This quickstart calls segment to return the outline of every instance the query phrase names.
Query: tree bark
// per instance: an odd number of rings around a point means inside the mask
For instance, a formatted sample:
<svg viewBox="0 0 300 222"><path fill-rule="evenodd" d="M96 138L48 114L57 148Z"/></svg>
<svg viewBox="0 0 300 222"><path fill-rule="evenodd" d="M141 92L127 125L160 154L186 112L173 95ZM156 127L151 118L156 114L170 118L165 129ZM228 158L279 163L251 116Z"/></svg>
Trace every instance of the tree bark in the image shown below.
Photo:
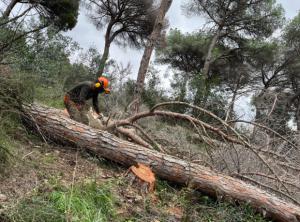
<svg viewBox="0 0 300 222"><path fill-rule="evenodd" d="M156 19L154 27L149 39L145 48L143 56L141 60L137 78L137 82L136 84L134 96L135 104L135 111L138 112L140 104L141 96L144 86L145 79L149 64L152 53L156 43L161 34L164 24L164 19L165 15L170 7L172 3L172 0L161 0L161 3L159 8L158 15Z"/></svg>
<svg viewBox="0 0 300 222"><path fill-rule="evenodd" d="M203 73L204 78L207 80L209 77L209 69L212 61L212 52L215 47L217 42L219 39L221 32L222 28L221 25L213 37L209 46L207 54L205 61L205 62L202 73Z"/></svg>
<svg viewBox="0 0 300 222"><path fill-rule="evenodd" d="M43 134L45 138L50 137L58 141L65 143L70 143L88 150L99 156L109 159L128 167L137 163L141 163L150 166L155 174L161 178L181 184L187 185L213 196L224 199L247 203L267 217L271 218L275 221L296 222L300 222L300 207L287 202L276 197L254 186L237 179L215 172L203 166L188 162L175 157L142 147L120 139L107 132L95 129L80 123L74 121L65 116L62 111L34 104L24 106L24 116L28 123L37 129L39 133Z"/></svg>
<svg viewBox="0 0 300 222"><path fill-rule="evenodd" d="M232 118L232 114L234 111L234 107L235 103L238 90L239 90L241 79L242 78L240 74L238 78L238 79L233 91L233 95L227 111L226 113L225 122L227 122Z"/></svg>
<svg viewBox="0 0 300 222"><path fill-rule="evenodd" d="M11 12L15 6L19 1L20 0L11 0L11 1L8 5L3 14L3 18L8 18Z"/></svg>
<svg viewBox="0 0 300 222"><path fill-rule="evenodd" d="M102 75L105 67L106 62L108 58L109 54L110 45L113 40L113 38L111 38L111 31L114 24L114 21L110 21L107 27L105 35L105 44L103 54L100 60L99 68L98 72L97 72L95 77L97 78Z"/></svg>
<svg viewBox="0 0 300 222"><path fill-rule="evenodd" d="M110 42L109 41L105 41L105 45L103 54L100 61L99 69L96 75L96 79L97 78L102 75L105 67L105 65L109 55Z"/></svg>

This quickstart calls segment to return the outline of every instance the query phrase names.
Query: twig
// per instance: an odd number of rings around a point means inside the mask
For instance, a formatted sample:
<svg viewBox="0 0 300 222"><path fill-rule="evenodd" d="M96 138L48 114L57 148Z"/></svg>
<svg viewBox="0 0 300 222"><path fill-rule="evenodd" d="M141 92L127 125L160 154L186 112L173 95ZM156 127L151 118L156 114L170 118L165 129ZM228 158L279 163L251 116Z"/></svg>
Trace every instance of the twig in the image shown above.
<svg viewBox="0 0 300 222"><path fill-rule="evenodd" d="M196 106L183 102L179 102L175 101L177 102L167 102L158 104L153 107L150 111L150 112L155 113L155 109L156 109L163 106L174 105L174 104L179 105L184 105L195 109L203 112L209 115L217 120L221 123L228 129L229 129L237 136L238 140L237 139L233 139L220 130L215 128L210 125L206 123L205 124L206 127L224 137L227 141L243 145L254 153L272 173L282 185L288 193L290 193L288 189L282 181L275 171L261 155L252 147L250 143L243 138L239 133L226 122L211 112L207 110L200 107ZM180 114L183 115L185 114ZM196 120L199 121L201 120Z"/></svg>
<svg viewBox="0 0 300 222"><path fill-rule="evenodd" d="M31 114L27 114L31 117L33 123L34 123L37 130L40 135L45 143L48 145L48 143L46 139L40 129L40 128L36 122L34 118Z"/></svg>
<svg viewBox="0 0 300 222"><path fill-rule="evenodd" d="M271 109L269 113L267 115L268 119L272 113L274 109L278 99L278 95L276 94L275 93L275 98Z"/></svg>
<svg viewBox="0 0 300 222"><path fill-rule="evenodd" d="M35 152L33 151L30 152L22 157L22 160L26 159L25 158Z"/></svg>
<svg viewBox="0 0 300 222"><path fill-rule="evenodd" d="M155 141L155 140L150 137L140 126L136 124L128 123L128 125L133 127L140 131L143 135L149 142L153 144L156 149L157 150L161 152L166 153L166 151L156 142Z"/></svg>
<svg viewBox="0 0 300 222"><path fill-rule="evenodd" d="M260 127L261 128L265 129L273 133L277 136L281 138L281 139L285 141L296 149L300 151L300 148L296 146L291 142L280 134L274 130L273 130L270 128L266 126L262 125L258 123L248 121L244 120L236 120L234 121L229 121L232 122L240 122L249 124Z"/></svg>

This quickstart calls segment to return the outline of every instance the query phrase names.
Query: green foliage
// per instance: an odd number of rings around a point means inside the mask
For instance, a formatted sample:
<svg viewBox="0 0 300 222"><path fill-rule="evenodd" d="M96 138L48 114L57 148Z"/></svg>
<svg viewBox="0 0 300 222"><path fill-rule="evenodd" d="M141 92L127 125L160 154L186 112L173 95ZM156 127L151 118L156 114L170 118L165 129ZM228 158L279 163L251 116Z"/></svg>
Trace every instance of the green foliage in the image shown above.
<svg viewBox="0 0 300 222"><path fill-rule="evenodd" d="M253 105L255 105L256 109L256 121L261 123L266 126L274 130L282 135L290 135L291 131L288 125L288 123L291 118L291 113L287 113L287 106L286 108L287 102L288 94L284 93L285 92L280 92L280 88L279 90L265 90L260 93L253 96L252 101ZM274 106L274 101L276 98L276 103Z"/></svg>
<svg viewBox="0 0 300 222"><path fill-rule="evenodd" d="M22 7L16 15L12 15L12 11L18 4L16 3L26 4L30 8L26 11L33 13L38 13L39 17L39 21L40 25L44 26L48 26L53 25L60 30L69 30L75 27L77 20L80 0L53 0L49 1L45 0L37 1L17 1L8 13L0 18L6 22L0 23L0 29L3 25L1 24L6 24L10 26L14 23L22 22L19 23L23 25L27 22L24 18L29 14L23 13L23 9Z"/></svg>
<svg viewBox="0 0 300 222"><path fill-rule="evenodd" d="M167 47L159 49L157 53L157 59L156 61L162 64L168 64L174 70L175 70L171 84L173 90L173 94L172 96L174 100L187 102L192 104L210 109L216 114L223 118L224 114L224 107L226 104L226 100L220 89L219 85L221 85L221 76L224 69L224 64L221 65L222 73L219 68L218 64L214 64L213 70L215 73L210 79L205 80L202 75L202 69L204 65L206 52L208 48L210 35L201 32L189 34L182 34L179 30L175 29L176 30L171 30L167 38ZM219 43L212 52L216 57L221 55L226 48ZM188 112L188 108L181 106L172 107L172 110L183 113Z"/></svg>
<svg viewBox="0 0 300 222"><path fill-rule="evenodd" d="M40 3L44 10L44 14L48 21L52 23L56 26L61 30L66 30L74 28L77 22L78 13L80 0L52 0L50 1L44 0Z"/></svg>
<svg viewBox="0 0 300 222"><path fill-rule="evenodd" d="M147 72L146 85L144 90L142 94L142 100L148 107L149 108L153 107L156 104L161 102L166 101L166 97L164 96L164 92L161 86L161 81L159 75L159 71L152 66L150 66Z"/></svg>
<svg viewBox="0 0 300 222"><path fill-rule="evenodd" d="M101 29L108 24L106 32L109 37L107 44L109 44L115 40L117 44L139 47L143 44L145 40L151 33L153 29L155 21L155 11L153 7L153 0L100 0L96 2L94 1L88 0L87 8L91 13L89 14L93 22L97 28ZM118 5L120 7L115 7Z"/></svg>
<svg viewBox="0 0 300 222"><path fill-rule="evenodd" d="M21 30L19 30L14 26L11 27L7 26L0 26L0 64L2 64L2 62L7 63L15 63L15 59L21 55L22 55L25 50L26 52L26 41L25 37L16 38L16 36L20 36L26 31L22 30L22 24L21 26L20 24ZM2 21L1 17L0 19L0 23Z"/></svg>
<svg viewBox="0 0 300 222"><path fill-rule="evenodd" d="M20 57L24 50L26 51L26 47L31 40L36 40L36 33L41 33L41 31L47 27L54 28L58 30L68 30L74 28L77 22L78 13L80 0L53 0L51 1L43 0L38 2L32 1L16 1L11 10L17 5L26 3L27 7L20 7L16 15L12 15L11 11L8 11L7 14L0 17L0 63L15 63L15 57ZM27 18L28 14L34 14L39 15L33 17L30 19ZM2 7L6 6L2 3Z"/></svg>
<svg viewBox="0 0 300 222"><path fill-rule="evenodd" d="M285 28L284 30L283 37L285 41L288 46L291 46L295 48L299 48L300 46L300 13L298 13L298 15L293 18L288 24Z"/></svg>
<svg viewBox="0 0 300 222"><path fill-rule="evenodd" d="M7 221L14 222L36 222L40 221L51 222L62 222L66 221L64 215L60 213L60 211L56 208L55 204L42 197L33 197L21 201L15 209L6 216L10 219Z"/></svg>
<svg viewBox="0 0 300 222"><path fill-rule="evenodd" d="M12 62L11 66L0 66L0 124L1 128L0 137L0 147L1 171L8 167L11 154L14 150L16 144L12 143L13 139L18 131L17 128L22 128L21 118L20 117L21 105L24 103L31 103L35 100L37 100L51 106L63 108L63 84L64 80L72 71L73 66L70 62L68 56L73 52L78 49L77 45L68 38L56 33L58 31L49 28L47 32L38 32L34 33L34 37L31 41L25 42L25 40L21 39L13 44L8 57L4 57L6 61ZM6 28L6 32L1 32L0 37L6 39L11 35L10 30Z"/></svg>
<svg viewBox="0 0 300 222"><path fill-rule="evenodd" d="M57 86L49 87L35 86L34 90L35 92L35 100L44 104L51 107L62 109L64 108L63 98L64 94L63 90L61 85L55 85Z"/></svg>
<svg viewBox="0 0 300 222"><path fill-rule="evenodd" d="M186 73L185 75L192 73L199 73L203 67L204 63L204 57L206 53L208 46L209 42L207 40L207 36L203 33L199 33L185 34L181 33L179 29L171 29L167 37L167 47L158 49L156 53L156 61L162 64L169 64L172 68L177 69Z"/></svg>
<svg viewBox="0 0 300 222"><path fill-rule="evenodd" d="M16 63L16 67L21 70L34 76L36 76L39 86L52 86L58 83L61 83L67 75L70 75L71 69L71 65L69 60L69 56L77 50L79 49L76 42L72 41L70 37L66 37L61 34L57 34L57 30L52 29L48 29L46 33L40 32L35 33L34 36L35 36L33 40L27 44L27 49L21 57L19 57Z"/></svg>
<svg viewBox="0 0 300 222"><path fill-rule="evenodd" d="M98 187L96 183L92 182L82 186L75 187L67 192L63 191L54 191L50 196L50 200L61 213L65 213L71 217L73 221L80 221L84 222L95 221L108 221L114 217L114 198L112 194L109 189L109 186L104 186Z"/></svg>
<svg viewBox="0 0 300 222"><path fill-rule="evenodd" d="M70 63L69 56L79 50L77 43L59 33L54 29L48 29L47 32L38 32L34 33L34 38L25 45L19 54L14 55L12 68L14 72L18 72L22 78L26 80L29 83L24 85L27 89L32 91L32 96L27 98L33 98L48 105L60 108L63 106L64 83L72 77L77 73L79 77L83 73L83 78L87 76L88 68L82 65L82 69L77 69L80 65ZM70 84L75 84L72 80ZM24 80L20 80L21 83Z"/></svg>
<svg viewBox="0 0 300 222"><path fill-rule="evenodd" d="M252 59L255 64L255 66L258 66L272 64L278 60L281 47L280 43L277 41L268 41L270 42L253 40L248 42L247 47L250 59Z"/></svg>
<svg viewBox="0 0 300 222"><path fill-rule="evenodd" d="M278 28L283 24L283 16L284 10L280 4L276 4L276 0L268 0L264 1L258 0L248 0L244 1L236 0L205 0L201 1L195 0L190 0L188 4L185 6L188 14L203 15L207 21L217 26L216 29L220 28L222 33L222 38L226 38L229 37L228 42L234 42L239 43L243 38L264 37L269 37Z"/></svg>
<svg viewBox="0 0 300 222"><path fill-rule="evenodd" d="M110 190L110 184L98 185L94 182L88 182L88 183L76 185L68 189L60 188L48 194L39 194L31 198L27 198L19 203L8 215L11 221L16 222L30 222L34 221L57 222L62 221L60 222L68 221L89 222L100 221L102 222L116 220L114 208L115 199Z"/></svg>
<svg viewBox="0 0 300 222"><path fill-rule="evenodd" d="M63 83L63 88L65 91L70 89L80 82L90 80L88 81L93 81L95 78L95 72L96 74L99 68L101 56L97 51L97 49L93 47L90 47L87 51L80 54L80 58L78 62L72 64L72 67L70 67L69 74L65 76ZM109 60L107 63L107 69L114 62L113 60Z"/></svg>
<svg viewBox="0 0 300 222"><path fill-rule="evenodd" d="M1 130L0 133L0 178L7 172L10 166L11 160L13 147L12 143L13 144L10 140L10 139L6 133ZM0 121L3 122L3 121L4 120Z"/></svg>
<svg viewBox="0 0 300 222"><path fill-rule="evenodd" d="M24 102L32 102L33 96L33 92L30 87L30 79L23 78L23 75L10 75L0 68L0 131L0 173L4 173L9 166L9 158L12 154L13 148L17 145L13 142L16 132L18 132L18 128L22 128L21 117L20 119L21 103Z"/></svg>
<svg viewBox="0 0 300 222"><path fill-rule="evenodd" d="M208 81L203 80L203 78L199 78L199 77L192 80L190 85L192 92L194 92L193 100L193 104L204 108L211 111L212 112L219 117L223 119L225 118L225 111L224 106L225 108L228 102L227 99L226 94L221 86L218 86L220 82L218 78L212 78ZM213 124L220 124L214 119L209 116L197 111L193 111L192 114L203 120Z"/></svg>

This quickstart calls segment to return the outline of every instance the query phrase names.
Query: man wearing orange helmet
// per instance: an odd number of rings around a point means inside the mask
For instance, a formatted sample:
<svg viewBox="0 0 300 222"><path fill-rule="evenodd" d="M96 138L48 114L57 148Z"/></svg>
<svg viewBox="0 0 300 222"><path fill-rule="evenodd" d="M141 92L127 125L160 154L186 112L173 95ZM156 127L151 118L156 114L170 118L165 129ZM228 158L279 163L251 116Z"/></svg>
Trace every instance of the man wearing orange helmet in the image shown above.
<svg viewBox="0 0 300 222"><path fill-rule="evenodd" d="M82 82L77 85L66 93L64 97L64 103L67 110L71 118L79 122L81 122L87 125L90 123L87 116L87 112L89 107L86 103L87 100L92 99L93 108L98 115L100 114L98 103L98 95L101 93L109 94L110 92L108 87L109 83L108 78L101 76L95 81L88 81Z"/></svg>

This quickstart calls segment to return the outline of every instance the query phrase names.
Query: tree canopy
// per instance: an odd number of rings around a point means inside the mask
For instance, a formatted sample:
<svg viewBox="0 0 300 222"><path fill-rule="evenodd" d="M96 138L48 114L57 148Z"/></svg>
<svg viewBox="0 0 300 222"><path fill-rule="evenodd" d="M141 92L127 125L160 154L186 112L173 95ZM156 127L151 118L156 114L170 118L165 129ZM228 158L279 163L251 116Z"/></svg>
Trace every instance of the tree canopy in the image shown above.
<svg viewBox="0 0 300 222"><path fill-rule="evenodd" d="M264 1L260 0L242 0L244 1L236 0L233 1L229 0L190 0L185 7L188 14L189 13L199 15L205 17L210 29L211 37L210 45L207 51L205 63L203 69L204 77L209 78L209 69L210 65L215 59L212 52L217 42L223 42L221 43L230 47L228 48L236 48L241 47L245 40L246 39L269 37L274 31L282 25L283 9L280 5L276 4L276 1L272 0L268 0Z"/></svg>
<svg viewBox="0 0 300 222"><path fill-rule="evenodd" d="M134 47L139 47L143 45L146 39L152 31L155 21L155 11L153 7L153 0L87 0L86 4L89 16L93 23L97 28L102 29L106 26L105 37L105 44L102 59L101 57L100 67L97 75L101 75L104 69L105 63L108 58L110 45L114 40L117 44L128 45Z"/></svg>
<svg viewBox="0 0 300 222"><path fill-rule="evenodd" d="M74 28L77 22L78 13L80 0L53 0L49 1L45 0L29 0L25 1L17 0L11 0L3 13L2 19L8 19L8 21L15 21L16 19L20 19L28 15L28 12L34 10L40 16L41 20L45 25L54 24L58 28L62 30L68 30ZM15 16L10 18L11 13L17 4L22 4L26 5L26 9Z"/></svg>

